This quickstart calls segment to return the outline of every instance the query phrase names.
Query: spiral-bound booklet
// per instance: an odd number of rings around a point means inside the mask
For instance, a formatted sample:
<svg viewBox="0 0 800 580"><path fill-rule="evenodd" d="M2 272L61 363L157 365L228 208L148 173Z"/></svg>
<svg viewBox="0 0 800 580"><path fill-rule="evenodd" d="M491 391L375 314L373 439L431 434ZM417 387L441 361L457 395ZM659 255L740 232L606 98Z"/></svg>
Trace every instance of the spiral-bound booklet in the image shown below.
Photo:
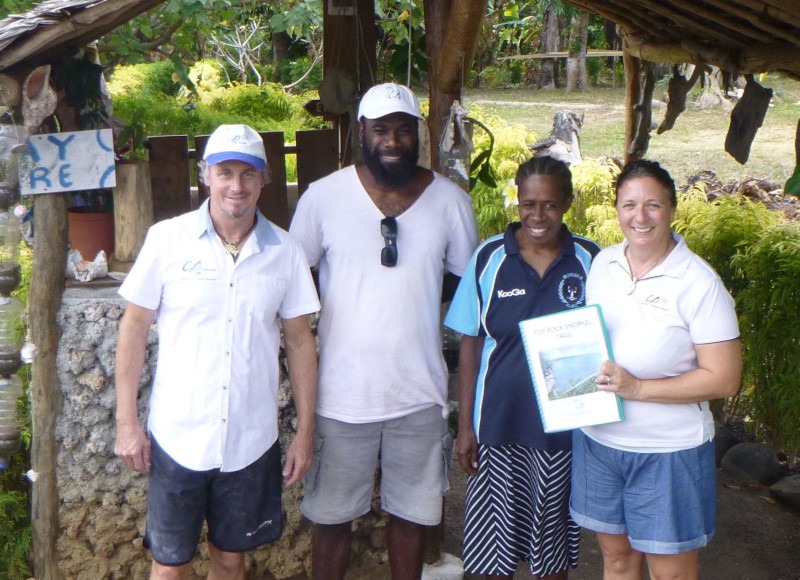
<svg viewBox="0 0 800 580"><path fill-rule="evenodd" d="M597 390L596 381L602 361L613 360L600 306L591 305L521 321L520 328L522 337L545 432L558 432L585 426L620 421L624 418L621 400L615 393Z"/></svg>

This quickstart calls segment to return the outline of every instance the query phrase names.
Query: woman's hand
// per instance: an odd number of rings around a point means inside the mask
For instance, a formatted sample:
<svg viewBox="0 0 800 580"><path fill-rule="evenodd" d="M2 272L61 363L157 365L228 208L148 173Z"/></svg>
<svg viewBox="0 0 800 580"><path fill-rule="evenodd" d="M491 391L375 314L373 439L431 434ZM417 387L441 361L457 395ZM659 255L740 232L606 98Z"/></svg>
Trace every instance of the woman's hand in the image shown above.
<svg viewBox="0 0 800 580"><path fill-rule="evenodd" d="M602 365L596 382L598 390L614 392L624 399L670 404L692 403L733 396L739 389L742 370L741 343L739 339L694 346L698 364L697 368L676 376L656 379L640 379L630 374L626 369L611 361L605 361Z"/></svg>
<svg viewBox="0 0 800 580"><path fill-rule="evenodd" d="M639 378L635 377L622 367L614 362L606 360L602 365L596 382L598 390L614 392L624 399L636 400L641 398L642 382Z"/></svg>
<svg viewBox="0 0 800 580"><path fill-rule="evenodd" d="M478 443L473 429L471 425L460 425L455 446L455 452L459 463L469 476L476 476L478 465Z"/></svg>

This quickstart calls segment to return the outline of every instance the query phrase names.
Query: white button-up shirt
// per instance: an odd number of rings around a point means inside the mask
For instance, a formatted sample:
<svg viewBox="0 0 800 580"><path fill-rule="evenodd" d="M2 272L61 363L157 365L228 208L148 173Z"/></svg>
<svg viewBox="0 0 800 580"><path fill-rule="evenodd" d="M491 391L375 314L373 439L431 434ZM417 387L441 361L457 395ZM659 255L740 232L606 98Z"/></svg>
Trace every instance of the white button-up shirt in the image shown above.
<svg viewBox="0 0 800 580"><path fill-rule="evenodd" d="M278 317L287 319L319 311L319 302L303 249L284 231L259 214L253 234L247 239L235 263L215 235L206 201L199 210L156 224L149 230L144 246L119 292L127 301L155 311L159 342L157 368L151 394L148 428L164 450L178 463L192 470L220 469L224 471L239 471L260 457L277 439L280 331Z"/></svg>

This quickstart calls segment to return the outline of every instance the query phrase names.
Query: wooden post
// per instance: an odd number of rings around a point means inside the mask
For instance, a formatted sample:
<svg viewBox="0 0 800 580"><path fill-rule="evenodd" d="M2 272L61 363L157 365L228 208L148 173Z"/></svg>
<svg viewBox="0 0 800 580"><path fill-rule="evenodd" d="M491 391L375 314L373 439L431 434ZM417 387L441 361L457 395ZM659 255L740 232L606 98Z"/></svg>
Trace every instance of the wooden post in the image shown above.
<svg viewBox="0 0 800 580"><path fill-rule="evenodd" d="M325 49L323 56L323 85L320 91L323 103L327 102L324 93L335 93L342 99L352 99L347 112L333 111L332 120L339 136L340 166L348 165L360 159L360 140L358 134L358 121L355 116L359 99L376 81L376 62L375 7L374 0L354 0L342 2L323 0L323 22Z"/></svg>
<svg viewBox="0 0 800 580"><path fill-rule="evenodd" d="M443 90L436 80L440 72L440 56L452 0L424 0L424 15L426 30L426 51L428 56L429 100L428 125L430 157L429 161L431 169L439 171L439 142L441 138L444 121L448 118L452 101L460 98L461 85ZM424 527L424 545L423 560L425 564L434 564L441 558L442 548L444 509L443 502L442 517L442 524Z"/></svg>
<svg viewBox="0 0 800 580"><path fill-rule="evenodd" d="M149 163L144 161L123 161L116 164L117 186L113 189L114 203L115 245L114 258L121 262L134 262L143 244L147 230L153 222L153 206L151 180Z"/></svg>
<svg viewBox="0 0 800 580"><path fill-rule="evenodd" d="M641 71L641 61L626 49L623 53L623 61L625 73L626 87L625 133L624 154L624 159L626 163L629 159L629 149L635 137L637 124L637 118L635 108L641 97L641 85L640 81Z"/></svg>
<svg viewBox="0 0 800 580"><path fill-rule="evenodd" d="M795 161L796 165L800 165L800 120L798 120L796 131L795 141L794 146L795 144Z"/></svg>
<svg viewBox="0 0 800 580"><path fill-rule="evenodd" d="M652 120L652 102L655 85L655 78L654 63L640 59L639 64L641 71L641 84L639 88L639 99L634 106L634 134L633 139L628 145L626 156L627 161L638 160L643 158L648 150Z"/></svg>
<svg viewBox="0 0 800 580"><path fill-rule="evenodd" d="M430 137L431 167L438 170L440 165L438 151L444 123L447 120L453 100L461 100L461 91L470 70L476 47L481 22L489 0L425 0L426 39L429 67L429 81L430 101L428 123Z"/></svg>
<svg viewBox="0 0 800 580"><path fill-rule="evenodd" d="M31 452L32 469L39 474L33 486L32 506L34 575L38 580L60 580L56 543L59 536L59 498L56 476L58 450L55 437L55 428L62 404L62 398L56 363L59 335L57 317L64 285L68 233L66 203L64 194L43 194L34 197L34 239L33 264L29 298L29 327L32 341L38 350L32 366L31 397L31 408L33 434Z"/></svg>
<svg viewBox="0 0 800 580"><path fill-rule="evenodd" d="M289 225L286 174L285 149L284 135L282 131L260 132L264 144L267 159L269 182L264 185L258 203L258 209L271 221L283 229L288 229Z"/></svg>
<svg viewBox="0 0 800 580"><path fill-rule="evenodd" d="M327 175L338 169L337 148L337 135L335 130L329 129L313 130L297 131L295 135L296 147L298 195L302 195L310 183Z"/></svg>
<svg viewBox="0 0 800 580"><path fill-rule="evenodd" d="M424 15L426 31L426 50L428 57L429 100L428 125L430 144L430 168L439 171L439 144L441 137L444 123L448 117L453 100L461 98L460 85L456 88L450 87L445 91L438 82L440 67L440 56L443 49L443 42L452 0L424 0Z"/></svg>
<svg viewBox="0 0 800 580"><path fill-rule="evenodd" d="M189 145L188 137L184 135L178 136L161 136L148 138L150 162L151 186L153 202L153 218L156 222L183 214L191 210L191 189L189 162Z"/></svg>

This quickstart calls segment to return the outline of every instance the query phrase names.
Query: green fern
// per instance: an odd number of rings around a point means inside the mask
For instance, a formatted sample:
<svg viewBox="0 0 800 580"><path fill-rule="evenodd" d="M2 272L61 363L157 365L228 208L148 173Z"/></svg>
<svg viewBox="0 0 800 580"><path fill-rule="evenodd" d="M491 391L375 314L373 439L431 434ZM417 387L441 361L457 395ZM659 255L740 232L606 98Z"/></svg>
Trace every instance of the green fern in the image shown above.
<svg viewBox="0 0 800 580"><path fill-rule="evenodd" d="M800 372L800 249L800 223L783 223L771 228L761 230L757 238L732 259L732 265L747 284L738 292L737 300L744 351L744 383L752 390L753 416L764 437L779 448L786 450L790 457L795 457L800 446L800 390L797 383Z"/></svg>
<svg viewBox="0 0 800 580"><path fill-rule="evenodd" d="M587 159L571 167L574 197L572 206L565 216L564 220L573 232L592 237L604 246L619 240L612 225L605 222L610 221L616 222L616 214L613 206L614 200L614 182L619 172L618 166L610 159Z"/></svg>
<svg viewBox="0 0 800 580"><path fill-rule="evenodd" d="M28 513L28 498L26 493L15 491L6 491L0 488L0 577L9 580L23 580L30 577L31 571L28 563L32 534ZM6 483L3 478L2 483Z"/></svg>

